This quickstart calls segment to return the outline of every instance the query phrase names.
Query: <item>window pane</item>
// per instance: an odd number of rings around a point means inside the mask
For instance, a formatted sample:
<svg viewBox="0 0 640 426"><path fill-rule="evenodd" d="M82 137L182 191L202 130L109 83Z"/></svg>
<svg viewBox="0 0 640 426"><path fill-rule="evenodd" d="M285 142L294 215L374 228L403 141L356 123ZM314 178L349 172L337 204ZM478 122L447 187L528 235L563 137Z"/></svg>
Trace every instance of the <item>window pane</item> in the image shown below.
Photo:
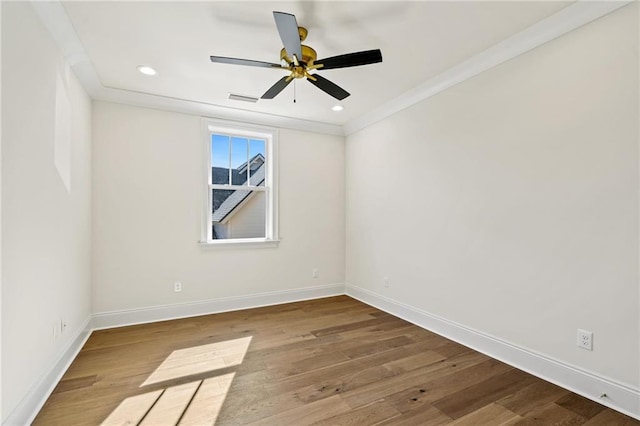
<svg viewBox="0 0 640 426"><path fill-rule="evenodd" d="M229 152L230 138L226 136L214 134L211 140L211 149L212 181L213 184L229 184L229 167L230 157Z"/></svg>
<svg viewBox="0 0 640 426"><path fill-rule="evenodd" d="M212 215L212 231L213 239L261 238L265 238L266 193L262 191L239 190L235 191L214 189L212 192L213 208Z"/></svg>
<svg viewBox="0 0 640 426"><path fill-rule="evenodd" d="M249 156L251 165L249 173L250 173L250 184L254 186L264 186L266 165L265 142L264 140L255 140L253 139L249 141Z"/></svg>
<svg viewBox="0 0 640 426"><path fill-rule="evenodd" d="M246 184L247 177L245 168L248 156L248 141L246 138L236 137L231 137L231 165L233 170L232 173L232 184L237 185L242 185Z"/></svg>

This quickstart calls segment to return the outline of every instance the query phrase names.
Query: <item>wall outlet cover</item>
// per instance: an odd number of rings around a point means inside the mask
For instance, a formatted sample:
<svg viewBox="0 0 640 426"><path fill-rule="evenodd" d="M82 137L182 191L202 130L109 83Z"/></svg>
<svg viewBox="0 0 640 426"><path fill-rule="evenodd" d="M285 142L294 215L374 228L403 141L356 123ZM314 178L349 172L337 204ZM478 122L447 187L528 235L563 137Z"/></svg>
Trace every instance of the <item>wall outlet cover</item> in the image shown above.
<svg viewBox="0 0 640 426"><path fill-rule="evenodd" d="M583 349L591 351L593 350L593 333L589 331L578 329L577 332L577 346Z"/></svg>

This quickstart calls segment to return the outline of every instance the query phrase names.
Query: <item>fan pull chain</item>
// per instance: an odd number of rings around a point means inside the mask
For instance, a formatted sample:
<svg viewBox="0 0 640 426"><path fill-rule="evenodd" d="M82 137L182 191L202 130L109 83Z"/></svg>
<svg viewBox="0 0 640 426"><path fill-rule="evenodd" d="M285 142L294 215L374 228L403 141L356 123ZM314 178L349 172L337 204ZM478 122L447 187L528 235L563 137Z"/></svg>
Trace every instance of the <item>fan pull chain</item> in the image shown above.
<svg viewBox="0 0 640 426"><path fill-rule="evenodd" d="M293 103L296 103L296 81L295 78L293 82L294 94L293 99Z"/></svg>

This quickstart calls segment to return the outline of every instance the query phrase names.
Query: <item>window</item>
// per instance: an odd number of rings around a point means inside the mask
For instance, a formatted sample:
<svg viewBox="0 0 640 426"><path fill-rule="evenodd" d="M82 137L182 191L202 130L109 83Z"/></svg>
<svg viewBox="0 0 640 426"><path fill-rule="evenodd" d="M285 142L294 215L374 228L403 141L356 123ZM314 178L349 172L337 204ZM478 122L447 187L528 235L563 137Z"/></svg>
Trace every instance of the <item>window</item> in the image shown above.
<svg viewBox="0 0 640 426"><path fill-rule="evenodd" d="M276 131L271 129L246 127L233 127L227 124L205 120L205 127L205 205L203 217L202 243L209 245L218 245L228 243L256 243L260 245L277 242L277 221L275 150L277 135Z"/></svg>

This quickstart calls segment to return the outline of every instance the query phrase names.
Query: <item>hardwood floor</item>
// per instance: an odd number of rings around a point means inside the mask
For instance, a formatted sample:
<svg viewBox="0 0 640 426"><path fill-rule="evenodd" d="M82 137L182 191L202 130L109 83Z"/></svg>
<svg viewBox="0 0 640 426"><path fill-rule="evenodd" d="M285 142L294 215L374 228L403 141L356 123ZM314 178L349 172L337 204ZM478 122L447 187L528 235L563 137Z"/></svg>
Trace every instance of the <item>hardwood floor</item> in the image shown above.
<svg viewBox="0 0 640 426"><path fill-rule="evenodd" d="M637 421L493 359L345 296L94 332L35 419L34 425L97 425L101 424L196 425L212 424L227 425L529 425L640 425Z"/></svg>

